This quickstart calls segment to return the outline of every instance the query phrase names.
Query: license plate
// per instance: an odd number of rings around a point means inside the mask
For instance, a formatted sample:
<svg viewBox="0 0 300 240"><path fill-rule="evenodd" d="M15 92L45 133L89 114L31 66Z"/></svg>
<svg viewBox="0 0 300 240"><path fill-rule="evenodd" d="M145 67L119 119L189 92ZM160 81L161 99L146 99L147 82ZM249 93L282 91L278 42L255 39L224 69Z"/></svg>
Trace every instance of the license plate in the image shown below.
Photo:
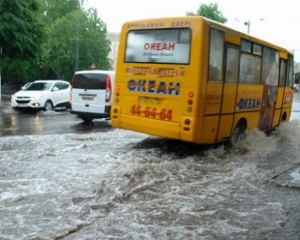
<svg viewBox="0 0 300 240"><path fill-rule="evenodd" d="M140 104L145 104L149 105L160 106L162 104L162 100L160 99L155 98L151 98L141 97L140 100Z"/></svg>
<svg viewBox="0 0 300 240"><path fill-rule="evenodd" d="M28 105L23 103L22 105L22 103L20 104L19 102L18 107L27 107Z"/></svg>
<svg viewBox="0 0 300 240"><path fill-rule="evenodd" d="M95 99L92 97L82 97L82 100L87 101L93 101Z"/></svg>

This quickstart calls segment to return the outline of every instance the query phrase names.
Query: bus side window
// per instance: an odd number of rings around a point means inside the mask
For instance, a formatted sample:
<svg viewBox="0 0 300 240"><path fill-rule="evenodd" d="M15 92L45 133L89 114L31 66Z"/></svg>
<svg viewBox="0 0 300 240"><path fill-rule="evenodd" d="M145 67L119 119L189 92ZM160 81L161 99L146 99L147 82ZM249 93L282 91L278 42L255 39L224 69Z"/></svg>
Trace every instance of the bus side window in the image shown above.
<svg viewBox="0 0 300 240"><path fill-rule="evenodd" d="M287 65L286 64L286 60L282 59L280 59L280 73L279 82L279 86L285 86L286 73L286 69Z"/></svg>
<svg viewBox="0 0 300 240"><path fill-rule="evenodd" d="M226 49L226 64L225 81L227 82L236 83L238 79L238 74L239 56L239 46L236 46L231 44L227 44Z"/></svg>
<svg viewBox="0 0 300 240"><path fill-rule="evenodd" d="M242 83L248 83L257 84L261 83L261 66L262 58L261 60L262 52L262 46L260 45L244 39L242 39L241 46L241 50L242 52L240 60L240 64L239 81Z"/></svg>
<svg viewBox="0 0 300 240"><path fill-rule="evenodd" d="M215 80L220 81L222 80L223 68L223 60L224 40L224 33L221 31L215 29L211 29L210 34L210 41L209 62L209 80Z"/></svg>
<svg viewBox="0 0 300 240"><path fill-rule="evenodd" d="M250 54L243 53L242 55L241 53L240 66L240 82L243 83L252 83L256 84L260 83L261 79L261 57Z"/></svg>
<svg viewBox="0 0 300 240"><path fill-rule="evenodd" d="M293 80L294 72L294 68L293 64L294 64L293 56L289 56L288 61L288 81L286 82L286 86L288 86L292 87L294 83L294 78Z"/></svg>
<svg viewBox="0 0 300 240"><path fill-rule="evenodd" d="M272 49L267 47L264 47L263 52L263 72L262 70L263 76L263 83L269 86L278 86L279 64L278 59L279 61L279 55L278 51Z"/></svg>

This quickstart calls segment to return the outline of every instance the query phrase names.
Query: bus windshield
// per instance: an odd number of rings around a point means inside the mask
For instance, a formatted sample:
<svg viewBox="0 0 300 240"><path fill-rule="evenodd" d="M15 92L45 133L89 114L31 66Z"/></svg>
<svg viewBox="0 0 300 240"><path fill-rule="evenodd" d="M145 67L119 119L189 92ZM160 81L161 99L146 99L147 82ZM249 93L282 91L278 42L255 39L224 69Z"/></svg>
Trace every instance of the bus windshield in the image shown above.
<svg viewBox="0 0 300 240"><path fill-rule="evenodd" d="M133 30L129 32L127 36L126 47L125 62L130 63L149 63L153 62L158 63L183 64L189 64L190 55L191 37L191 30L188 28L184 28L180 29L161 29L139 30Z"/></svg>

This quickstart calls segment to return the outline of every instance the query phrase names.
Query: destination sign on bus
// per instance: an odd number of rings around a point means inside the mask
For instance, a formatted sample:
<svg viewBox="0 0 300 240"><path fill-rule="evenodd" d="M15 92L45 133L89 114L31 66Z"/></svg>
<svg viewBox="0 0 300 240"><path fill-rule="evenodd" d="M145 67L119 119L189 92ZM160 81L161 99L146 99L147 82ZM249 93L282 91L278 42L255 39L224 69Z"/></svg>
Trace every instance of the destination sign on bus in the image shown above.
<svg viewBox="0 0 300 240"><path fill-rule="evenodd" d="M126 69L126 73L136 75L144 75L162 77L183 77L184 75L184 68L148 68L134 67L130 67Z"/></svg>

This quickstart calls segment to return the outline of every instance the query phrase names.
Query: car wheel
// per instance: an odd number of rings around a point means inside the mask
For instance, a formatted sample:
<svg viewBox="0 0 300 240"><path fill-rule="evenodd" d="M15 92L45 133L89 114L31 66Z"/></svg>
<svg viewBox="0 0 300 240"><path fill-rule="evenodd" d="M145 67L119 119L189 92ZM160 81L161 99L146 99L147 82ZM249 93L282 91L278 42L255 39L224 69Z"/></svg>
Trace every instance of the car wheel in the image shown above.
<svg viewBox="0 0 300 240"><path fill-rule="evenodd" d="M53 110L53 106L51 101L49 100L47 101L46 102L44 107L44 111L49 112Z"/></svg>

